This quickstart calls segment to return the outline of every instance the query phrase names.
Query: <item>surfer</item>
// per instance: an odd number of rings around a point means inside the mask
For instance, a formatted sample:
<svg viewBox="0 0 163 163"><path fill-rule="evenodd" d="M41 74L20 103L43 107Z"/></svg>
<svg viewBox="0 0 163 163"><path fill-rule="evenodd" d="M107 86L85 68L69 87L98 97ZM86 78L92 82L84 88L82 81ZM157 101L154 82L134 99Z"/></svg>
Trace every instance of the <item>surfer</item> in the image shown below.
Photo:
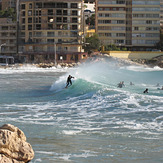
<svg viewBox="0 0 163 163"><path fill-rule="evenodd" d="M72 78L75 78L73 77L70 75L69 75L67 79L67 83L65 88L66 88L70 85L72 85L71 77Z"/></svg>
<svg viewBox="0 0 163 163"><path fill-rule="evenodd" d="M163 85L162 88L158 88L159 90L163 90Z"/></svg>
<svg viewBox="0 0 163 163"><path fill-rule="evenodd" d="M130 85L134 85L131 81L130 84Z"/></svg>
<svg viewBox="0 0 163 163"><path fill-rule="evenodd" d="M161 84L157 83L156 87L159 87L160 85Z"/></svg>
<svg viewBox="0 0 163 163"><path fill-rule="evenodd" d="M148 88L146 88L146 90L142 93L148 93Z"/></svg>
<svg viewBox="0 0 163 163"><path fill-rule="evenodd" d="M124 85L124 82L123 80L122 82L118 83L118 87L121 88L126 85Z"/></svg>

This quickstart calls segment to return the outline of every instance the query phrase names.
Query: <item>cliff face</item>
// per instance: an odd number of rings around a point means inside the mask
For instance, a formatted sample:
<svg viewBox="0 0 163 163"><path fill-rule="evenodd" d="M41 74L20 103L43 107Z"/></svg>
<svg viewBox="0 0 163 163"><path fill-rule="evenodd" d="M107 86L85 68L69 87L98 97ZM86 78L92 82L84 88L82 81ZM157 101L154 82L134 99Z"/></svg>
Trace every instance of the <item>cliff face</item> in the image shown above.
<svg viewBox="0 0 163 163"><path fill-rule="evenodd" d="M3 163L24 163L28 162L33 159L34 155L34 152L30 144L26 142L26 137L23 132L18 128L10 124L6 124L1 127L0 128L0 162Z"/></svg>

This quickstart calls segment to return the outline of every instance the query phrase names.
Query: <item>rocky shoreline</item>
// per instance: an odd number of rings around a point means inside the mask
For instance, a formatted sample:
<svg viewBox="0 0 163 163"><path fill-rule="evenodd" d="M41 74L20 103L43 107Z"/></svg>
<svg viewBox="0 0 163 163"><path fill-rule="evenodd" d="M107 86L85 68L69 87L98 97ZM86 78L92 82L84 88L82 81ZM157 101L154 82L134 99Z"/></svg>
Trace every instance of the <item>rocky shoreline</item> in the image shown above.
<svg viewBox="0 0 163 163"><path fill-rule="evenodd" d="M154 67L157 66L161 68L163 68L163 56L160 56L153 58L149 60L143 59L138 59L130 60L136 63L138 63L142 65L146 65L150 67Z"/></svg>
<svg viewBox="0 0 163 163"><path fill-rule="evenodd" d="M101 56L96 56L95 58L93 57L88 59L92 60L96 60L98 58L107 58L110 63L113 59L114 60L118 61L118 66L137 65L141 65L149 67L152 67L150 68L157 66L161 68L163 68L163 56L156 57L152 59L149 60L145 59L124 59L111 57L108 55L99 55ZM57 64L57 67L54 63L50 62L52 63L46 63L30 64L16 64L8 66L0 66L0 68L18 68L23 66L24 65L30 65L34 66L38 68L50 68L54 67L59 68L66 68L64 67L70 68L78 66L81 64L80 62L76 63L61 63Z"/></svg>

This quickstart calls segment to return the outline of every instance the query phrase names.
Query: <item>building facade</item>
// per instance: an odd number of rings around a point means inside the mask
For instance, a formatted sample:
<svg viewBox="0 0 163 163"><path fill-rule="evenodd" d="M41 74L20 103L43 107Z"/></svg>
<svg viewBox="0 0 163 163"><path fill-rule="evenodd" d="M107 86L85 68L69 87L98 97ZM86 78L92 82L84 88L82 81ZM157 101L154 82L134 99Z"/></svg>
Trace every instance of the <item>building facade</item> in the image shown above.
<svg viewBox="0 0 163 163"><path fill-rule="evenodd" d="M13 22L12 19L8 18L0 18L0 55L14 56L14 58L17 54L17 50L16 45L17 45L16 36L17 31L16 30L16 22Z"/></svg>
<svg viewBox="0 0 163 163"><path fill-rule="evenodd" d="M6 19L4 15L2 16L1 14L0 19L0 55L3 55L16 57L17 55L17 35L16 20L14 20L14 16L11 16L7 18ZM8 10L9 8L13 8L15 12L16 8L16 0L1 0L1 10Z"/></svg>
<svg viewBox="0 0 163 163"><path fill-rule="evenodd" d="M22 55L28 56L28 60L32 61L36 60L36 56L39 61L44 60L49 60L54 61L55 57L58 61L61 59L66 61L67 54L72 54L71 59L73 63L79 60L78 55L82 50L82 36L81 38L83 28L82 24L82 0L63 0L62 2L59 0L20 0L19 27L19 53Z"/></svg>
<svg viewBox="0 0 163 163"><path fill-rule="evenodd" d="M161 32L163 35L163 0L160 0L160 20Z"/></svg>
<svg viewBox="0 0 163 163"><path fill-rule="evenodd" d="M106 45L113 44L120 47L120 48L125 47L127 47L129 51L130 50L151 50L160 39L160 0L105 0L96 0L96 6L95 4L96 12L96 32L97 32L102 45Z"/></svg>
<svg viewBox="0 0 163 163"><path fill-rule="evenodd" d="M12 8L16 10L16 4L17 0L2 0L2 10L5 10L9 8Z"/></svg>

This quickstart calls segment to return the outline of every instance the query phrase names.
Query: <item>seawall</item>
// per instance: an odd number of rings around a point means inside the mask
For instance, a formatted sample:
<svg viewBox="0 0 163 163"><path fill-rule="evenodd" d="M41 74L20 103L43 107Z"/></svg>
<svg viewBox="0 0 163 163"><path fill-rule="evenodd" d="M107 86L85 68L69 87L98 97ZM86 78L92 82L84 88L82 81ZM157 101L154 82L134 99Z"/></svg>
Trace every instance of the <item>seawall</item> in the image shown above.
<svg viewBox="0 0 163 163"><path fill-rule="evenodd" d="M163 52L147 51L103 51L102 53L108 54L109 55L113 57L120 58L129 59L133 60L134 59L144 59L149 60L156 57L161 56L163 56Z"/></svg>

